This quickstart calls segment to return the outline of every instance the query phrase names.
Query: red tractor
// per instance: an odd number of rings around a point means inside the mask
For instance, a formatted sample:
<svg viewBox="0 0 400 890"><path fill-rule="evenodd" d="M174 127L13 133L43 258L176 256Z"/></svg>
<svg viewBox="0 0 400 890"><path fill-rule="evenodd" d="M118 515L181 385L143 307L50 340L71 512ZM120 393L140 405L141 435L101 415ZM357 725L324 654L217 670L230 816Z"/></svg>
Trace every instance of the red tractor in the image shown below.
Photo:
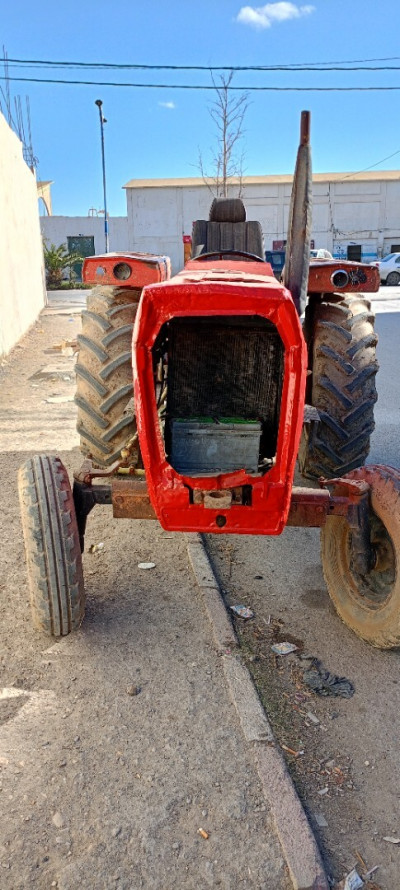
<svg viewBox="0 0 400 890"><path fill-rule="evenodd" d="M329 593L341 618L362 638L381 648L400 646L400 578L397 559L400 540L400 472L388 467L362 466L368 453L375 401L376 343L370 305L359 291L376 292L380 286L377 268L357 263L319 260L310 263L311 205L311 172L308 113L303 111L299 151L293 187L283 284L277 281L265 260L261 224L248 221L240 199L214 199L208 219L193 223L192 256L181 273L171 278L168 258L143 254L109 255L87 258L83 278L94 285L82 322L77 366L78 427L84 460L71 489L65 468L57 457L37 456L21 467L19 485L34 621L51 635L64 635L80 625L84 614L82 555L87 516L97 503L112 504L114 518L158 519L165 530L278 535L288 525L321 527L323 569ZM319 489L292 486L297 458L303 475L319 479Z"/></svg>

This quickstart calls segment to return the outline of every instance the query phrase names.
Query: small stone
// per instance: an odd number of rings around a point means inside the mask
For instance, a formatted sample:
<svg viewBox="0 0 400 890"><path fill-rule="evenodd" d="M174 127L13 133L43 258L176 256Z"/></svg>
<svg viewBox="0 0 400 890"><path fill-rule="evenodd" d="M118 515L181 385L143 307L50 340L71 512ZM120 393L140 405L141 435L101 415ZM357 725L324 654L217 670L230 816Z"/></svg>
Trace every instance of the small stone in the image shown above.
<svg viewBox="0 0 400 890"><path fill-rule="evenodd" d="M140 693L140 689L137 685L131 684L126 687L126 693L130 696L136 696Z"/></svg>
<svg viewBox="0 0 400 890"><path fill-rule="evenodd" d="M174 842L172 845L172 849L178 851L180 848L180 843L178 842Z"/></svg>
<svg viewBox="0 0 400 890"><path fill-rule="evenodd" d="M67 763L66 764L66 760L62 760L64 761L60 761L59 766L61 768L66 767Z"/></svg>
<svg viewBox="0 0 400 890"><path fill-rule="evenodd" d="M117 837L121 834L122 829L120 826L115 828L112 831L112 837L116 838Z"/></svg>
<svg viewBox="0 0 400 890"><path fill-rule="evenodd" d="M315 820L317 824L320 828L324 828L328 827L328 824L325 818L322 814L315 814Z"/></svg>
<svg viewBox="0 0 400 890"><path fill-rule="evenodd" d="M202 811L202 815L205 819L208 815L208 811L207 809L203 809Z"/></svg>
<svg viewBox="0 0 400 890"><path fill-rule="evenodd" d="M62 828L64 825L64 819L61 814L60 812L57 812L53 815L52 820L53 824L58 828Z"/></svg>

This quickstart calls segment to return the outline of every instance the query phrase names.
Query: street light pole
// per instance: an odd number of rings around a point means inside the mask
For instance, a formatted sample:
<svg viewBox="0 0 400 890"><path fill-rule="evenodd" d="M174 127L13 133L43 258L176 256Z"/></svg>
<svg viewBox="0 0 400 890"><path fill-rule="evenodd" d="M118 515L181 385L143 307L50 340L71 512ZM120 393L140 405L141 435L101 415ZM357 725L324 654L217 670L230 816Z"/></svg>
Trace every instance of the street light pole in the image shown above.
<svg viewBox="0 0 400 890"><path fill-rule="evenodd" d="M108 220L107 210L106 187L105 157L104 144L104 123L106 122L102 112L102 100L94 100L99 109L101 139L102 164L103 182L104 208L104 223L105 245L105 252L109 253L109 243Z"/></svg>

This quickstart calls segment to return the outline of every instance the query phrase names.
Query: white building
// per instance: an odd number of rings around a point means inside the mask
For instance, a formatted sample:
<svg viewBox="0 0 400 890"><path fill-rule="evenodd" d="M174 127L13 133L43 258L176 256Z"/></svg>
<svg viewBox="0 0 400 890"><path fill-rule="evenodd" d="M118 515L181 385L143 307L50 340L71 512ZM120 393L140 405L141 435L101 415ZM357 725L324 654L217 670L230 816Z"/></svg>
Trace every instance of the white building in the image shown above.
<svg viewBox="0 0 400 890"><path fill-rule="evenodd" d="M315 247L326 247L334 256L369 262L394 250L400 250L400 171L384 171L378 173L369 171L364 173L341 173L313 174L313 216L312 237ZM171 257L173 270L177 271L183 264L182 235L190 234L193 219L207 219L212 196L209 187L199 178L164 180L132 180L126 183L129 241L135 250L165 253ZM292 180L292 175L243 177L243 197L248 219L260 220L264 234L265 249L271 249L286 240ZM237 195L237 186L231 186L231 196Z"/></svg>
<svg viewBox="0 0 400 890"><path fill-rule="evenodd" d="M312 237L315 247L328 248L334 256L369 262L394 250L400 250L400 171L367 172L361 173L337 173L313 174L313 218ZM130 180L125 186L127 201L127 217L110 218L110 250L122 252L126 250L165 254L171 257L173 273L183 266L183 235L190 235L194 219L208 219L209 207L213 196L209 186L200 178ZM270 176L251 176L243 178L243 197L247 212L247 218L259 220L263 230L266 250L277 247L286 241L292 178L291 174ZM66 217L48 216L41 218L42 233L53 243L75 244L75 238L91 238L94 254L104 252L104 219L97 217ZM231 197L238 193L237 183L231 186Z"/></svg>

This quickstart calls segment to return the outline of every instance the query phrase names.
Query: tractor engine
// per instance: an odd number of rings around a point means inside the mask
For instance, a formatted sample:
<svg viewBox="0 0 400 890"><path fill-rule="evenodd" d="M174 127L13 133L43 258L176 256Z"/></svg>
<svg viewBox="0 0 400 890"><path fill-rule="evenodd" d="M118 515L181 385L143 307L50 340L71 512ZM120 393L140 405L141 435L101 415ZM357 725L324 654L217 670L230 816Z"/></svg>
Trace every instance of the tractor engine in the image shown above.
<svg viewBox="0 0 400 890"><path fill-rule="evenodd" d="M290 503L293 475L303 420L307 354L299 319L289 292L275 280L270 265L261 261L192 260L174 279L145 287L136 318L133 339L134 399L141 451L151 503L164 529L211 532L280 534L285 525Z"/></svg>

